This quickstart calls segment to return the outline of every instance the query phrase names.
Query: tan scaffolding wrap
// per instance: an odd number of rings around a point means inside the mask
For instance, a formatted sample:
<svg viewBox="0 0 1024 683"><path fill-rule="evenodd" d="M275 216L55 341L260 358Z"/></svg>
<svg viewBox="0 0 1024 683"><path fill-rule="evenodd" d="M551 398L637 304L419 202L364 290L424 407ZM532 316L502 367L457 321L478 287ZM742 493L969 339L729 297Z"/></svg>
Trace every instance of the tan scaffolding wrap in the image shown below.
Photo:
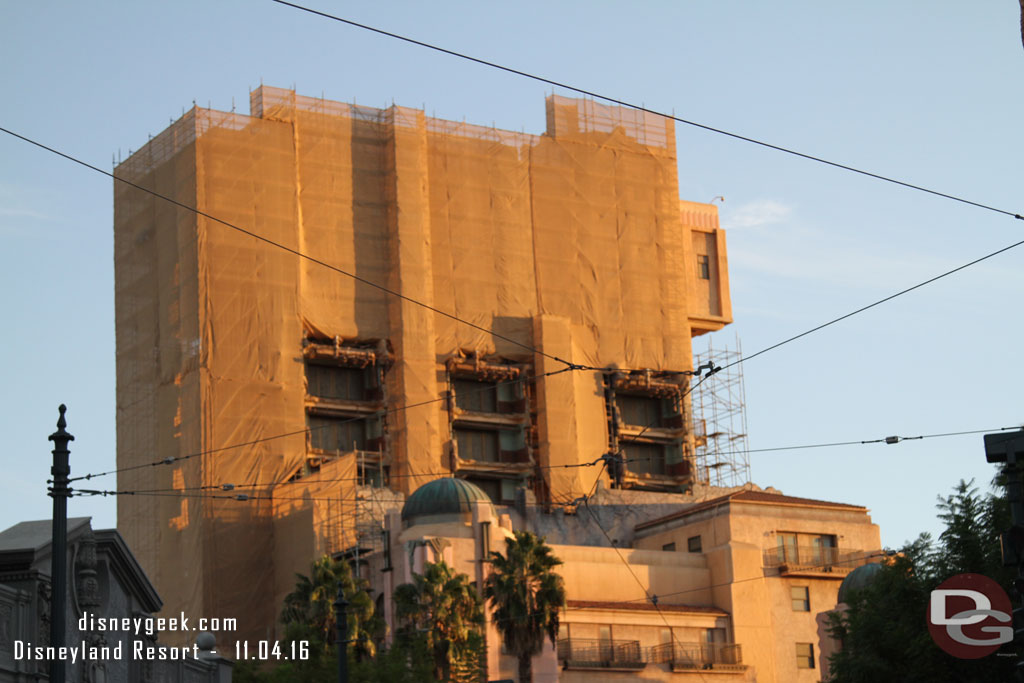
<svg viewBox="0 0 1024 683"><path fill-rule="evenodd" d="M388 454L396 488L408 493L449 467L449 422L444 402L403 409L443 397L448 385L444 361L459 352L503 356L544 373L565 367L529 347L588 366L677 371L691 369L690 320L697 312L703 333L729 321L728 296L701 282L703 306L693 307L694 245L707 245L723 262L712 271L724 278L724 248L713 207L691 207L703 218L698 240L680 217L673 123L657 116L554 96L547 98L547 133L530 135L434 119L402 106L380 109L299 96L289 90L261 87L251 93L251 116L195 108L118 167L116 174L363 279L354 279L124 185L114 185L118 388L118 466L127 467L203 453L169 466L141 467L120 474L119 489L184 489L288 481L307 461L305 374L301 342L308 337L389 345L395 362L386 372ZM289 505L197 497L134 497L119 501L118 525L170 608L197 616L239 617L238 637L265 638L279 607L252 595L282 597L298 554L312 553L311 536L297 539ZM607 437L600 376L589 371L566 373L538 383L538 401L549 408L541 422L539 465L590 462L604 451ZM577 496L592 485L592 473L544 468L538 471L554 500ZM506 341L369 285L373 282L510 339Z"/></svg>

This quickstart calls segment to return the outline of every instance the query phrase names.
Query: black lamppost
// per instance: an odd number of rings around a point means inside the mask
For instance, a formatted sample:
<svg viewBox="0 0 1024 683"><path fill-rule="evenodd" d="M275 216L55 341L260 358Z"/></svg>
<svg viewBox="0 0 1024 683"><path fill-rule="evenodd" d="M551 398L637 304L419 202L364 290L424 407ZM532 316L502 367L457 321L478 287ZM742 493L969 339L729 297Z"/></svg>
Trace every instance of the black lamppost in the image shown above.
<svg viewBox="0 0 1024 683"><path fill-rule="evenodd" d="M49 440L54 442L51 486L48 493L53 499L51 577L51 604L50 645L56 648L65 647L66 641L67 550L67 500L71 492L68 486L70 473L68 444L75 438L65 430L67 424L65 418L66 406L62 403L59 407L59 418L57 422L57 431L49 436ZM65 661L58 656L51 662L50 679L53 683L65 683Z"/></svg>

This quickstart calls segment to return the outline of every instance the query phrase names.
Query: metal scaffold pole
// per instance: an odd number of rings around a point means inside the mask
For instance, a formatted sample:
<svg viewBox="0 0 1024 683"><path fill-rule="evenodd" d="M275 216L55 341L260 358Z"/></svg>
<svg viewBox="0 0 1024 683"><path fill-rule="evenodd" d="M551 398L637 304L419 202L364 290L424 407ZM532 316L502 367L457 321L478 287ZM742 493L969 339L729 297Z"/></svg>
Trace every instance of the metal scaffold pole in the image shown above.
<svg viewBox="0 0 1024 683"><path fill-rule="evenodd" d="M700 384L690 397L697 440L696 449L698 480L709 485L730 487L748 483L750 479L750 468L745 407L745 392L741 365L735 362L742 357L738 338L735 351L724 348L713 348L709 341L708 351L695 355L695 364L709 362L714 366L723 368L707 381Z"/></svg>

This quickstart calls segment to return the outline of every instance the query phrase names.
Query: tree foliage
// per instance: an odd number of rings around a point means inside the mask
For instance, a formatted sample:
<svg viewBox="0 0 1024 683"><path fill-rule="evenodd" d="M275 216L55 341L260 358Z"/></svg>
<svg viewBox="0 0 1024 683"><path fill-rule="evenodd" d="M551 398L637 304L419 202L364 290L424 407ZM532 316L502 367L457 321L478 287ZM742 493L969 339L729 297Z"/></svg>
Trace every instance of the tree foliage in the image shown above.
<svg viewBox="0 0 1024 683"><path fill-rule="evenodd" d="M939 500L939 518L946 525L936 544L927 533L906 546L881 569L863 589L850 591L845 611L831 613L829 633L841 643L841 649L830 658L830 683L992 683L1012 680L1016 658L992 656L976 660L959 659L947 654L932 641L926 626L926 614L930 592L947 578L960 573L984 574L1009 589L1013 570L1002 566L998 537L1011 524L1005 497L979 494L972 483L961 481L952 494Z"/></svg>
<svg viewBox="0 0 1024 683"><path fill-rule="evenodd" d="M383 624L366 590L368 583L364 580L354 578L348 563L325 556L313 563L309 577L297 574L296 588L286 596L281 617L286 642L303 640L308 642L312 660L334 651L336 640L336 627L334 605L340 584L347 602L348 632L352 643L350 647L359 659L375 655L375 640L383 634Z"/></svg>
<svg viewBox="0 0 1024 683"><path fill-rule="evenodd" d="M402 638L389 648L378 651L374 643L384 634L384 625L366 591L366 581L354 579L347 563L332 560L326 556L312 564L309 576L298 575L295 589L286 596L281 616L285 629L286 645L293 641L307 641L310 658L304 661L281 662L270 668L256 661L237 662L233 674L235 683L319 683L337 680L337 655L334 608L339 582L348 605L347 609L350 643L348 650L350 683L431 683L435 680L424 638Z"/></svg>
<svg viewBox="0 0 1024 683"><path fill-rule="evenodd" d="M485 582L485 595L494 610L494 623L501 634L507 650L518 659L519 683L527 683L532 680L532 657L541 651L545 638L555 641L559 630L559 611L565 604L566 598L563 579L554 570L561 562L541 538L527 531L516 531L513 538L507 539L505 555L493 551L490 558L492 570Z"/></svg>
<svg viewBox="0 0 1024 683"><path fill-rule="evenodd" d="M393 595L397 620L402 624L396 635L405 647L414 647L418 639L422 642L433 664L433 675L437 681L474 681L482 679L485 673L485 639L482 632L484 621L482 601L466 575L456 572L443 561L425 564L423 573L414 575L413 582L396 587Z"/></svg>

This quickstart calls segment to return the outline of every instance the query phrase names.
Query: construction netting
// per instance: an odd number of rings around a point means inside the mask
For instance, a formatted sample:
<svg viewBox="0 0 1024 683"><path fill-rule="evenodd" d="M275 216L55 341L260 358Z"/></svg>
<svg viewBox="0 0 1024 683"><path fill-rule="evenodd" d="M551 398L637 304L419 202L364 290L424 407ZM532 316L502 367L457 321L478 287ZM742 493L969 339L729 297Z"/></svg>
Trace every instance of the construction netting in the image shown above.
<svg viewBox="0 0 1024 683"><path fill-rule="evenodd" d="M195 108L116 168L116 175L201 210L199 215L124 184L115 185L115 240L118 377L118 465L125 468L175 457L171 466L137 468L120 474L119 488L176 490L180 495L120 499L118 525L170 606L213 616L237 616L263 628L274 620L272 601L253 601L252 594L279 596L288 580L283 555L323 551L323 515L315 499L354 500L352 477L325 478L287 504L273 498L308 465L307 410L303 341L310 339L385 345L393 358L386 375L388 454L393 487L408 493L449 467L450 422L444 404L446 358L466 353L530 364L538 375L565 368L549 356L596 367L677 371L691 369L690 316L716 313L694 302L697 279L691 230L680 214L673 123L654 115L554 96L546 100L547 133L530 135L429 118L417 109L380 109L299 96L292 91L261 87L251 93L251 116ZM606 449L606 414L599 377L577 371L537 380L538 465L553 499L567 498L591 488L593 472L548 466L591 461ZM216 491L226 484L254 487L259 494L244 502ZM292 521L308 516L311 527L279 521L285 510Z"/></svg>

